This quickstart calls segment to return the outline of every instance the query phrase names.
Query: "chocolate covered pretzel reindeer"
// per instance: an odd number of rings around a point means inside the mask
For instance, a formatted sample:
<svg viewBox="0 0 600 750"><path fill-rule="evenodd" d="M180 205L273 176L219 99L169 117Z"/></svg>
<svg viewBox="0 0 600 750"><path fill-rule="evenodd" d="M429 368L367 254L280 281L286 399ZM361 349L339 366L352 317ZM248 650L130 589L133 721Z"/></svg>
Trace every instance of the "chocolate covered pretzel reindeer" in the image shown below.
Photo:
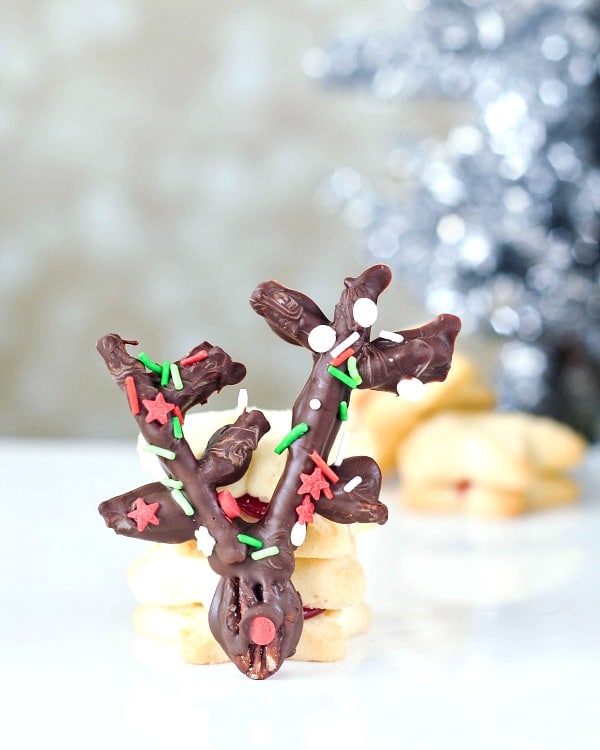
<svg viewBox="0 0 600 750"><path fill-rule="evenodd" d="M347 418L351 394L357 387L401 392L406 384L442 381L448 373L460 320L447 314L419 328L403 331L383 331L371 341L371 328L377 318L377 297L391 282L391 271L386 265L376 265L354 278L347 278L331 322L310 298L270 280L259 285L251 295L250 304L282 340L311 350L312 370L294 405L289 433L283 435L275 451L287 454L284 469L262 518L246 520L238 502L224 487L243 477L260 439L271 428L261 411L243 409L236 421L216 431L197 460L184 436L183 423L188 408L205 402L212 393L242 380L246 369L221 350L205 341L177 362L158 364L141 353L136 359L126 352L126 344L135 344L111 333L98 341L98 349L112 375L125 394L146 443L145 449L158 455L166 477L101 503L99 510L108 525L121 535L175 544L197 538L207 548L209 565L221 577L208 615L211 631L230 659L251 679L264 679L274 674L295 650L303 628L302 600L290 580L295 565L294 551L302 542L315 513L337 523L386 523L387 507L378 500L382 477L375 461L366 455L343 458L342 447L333 461L329 460L335 438Z"/></svg>

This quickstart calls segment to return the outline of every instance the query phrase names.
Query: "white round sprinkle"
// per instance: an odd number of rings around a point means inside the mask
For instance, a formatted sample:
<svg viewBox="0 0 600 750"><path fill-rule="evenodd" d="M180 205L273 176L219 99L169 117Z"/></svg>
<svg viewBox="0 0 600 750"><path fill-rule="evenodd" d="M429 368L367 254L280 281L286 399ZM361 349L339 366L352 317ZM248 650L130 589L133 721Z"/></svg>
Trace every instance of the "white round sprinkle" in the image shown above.
<svg viewBox="0 0 600 750"><path fill-rule="evenodd" d="M304 542L306 537L306 524L302 524L298 522L296 522L292 529L291 534L290 540L292 544L297 547L301 546Z"/></svg>
<svg viewBox="0 0 600 750"><path fill-rule="evenodd" d="M328 351L332 348L335 343L337 336L336 332L332 327L325 325L319 325L311 330L308 337L308 342L311 349L316 352L321 353Z"/></svg>
<svg viewBox="0 0 600 750"><path fill-rule="evenodd" d="M354 303L353 310L353 317L356 323L363 327L369 327L377 320L378 314L378 309L375 302L368 298L360 298Z"/></svg>
<svg viewBox="0 0 600 750"><path fill-rule="evenodd" d="M206 527L201 526L196 530L195 535L197 542L197 549L203 553L208 558L212 553L216 543L215 539L211 536Z"/></svg>
<svg viewBox="0 0 600 750"><path fill-rule="evenodd" d="M400 380L397 385L397 389L398 395L408 401L417 401L421 399L423 395L425 386L424 383L417 378L413 377L409 377Z"/></svg>
<svg viewBox="0 0 600 750"><path fill-rule="evenodd" d="M322 404L320 400L316 398L314 398L310 400L309 404L310 408L314 410L318 410L320 409Z"/></svg>

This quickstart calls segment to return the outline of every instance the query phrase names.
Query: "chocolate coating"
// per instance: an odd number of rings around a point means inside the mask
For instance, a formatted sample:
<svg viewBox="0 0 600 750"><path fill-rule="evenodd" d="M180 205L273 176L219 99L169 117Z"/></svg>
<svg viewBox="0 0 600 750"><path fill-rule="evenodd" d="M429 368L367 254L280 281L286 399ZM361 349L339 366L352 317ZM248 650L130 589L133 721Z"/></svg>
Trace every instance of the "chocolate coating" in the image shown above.
<svg viewBox="0 0 600 750"><path fill-rule="evenodd" d="M251 679L264 679L276 673L286 659L294 653L303 628L303 604L291 581L295 561L291 533L299 518L298 508L306 498L316 512L337 523L374 522L381 524L387 521L387 507L378 500L382 476L374 459L363 456L347 458L335 470L317 465L315 454L326 462L341 424L338 407L342 401L349 403L354 387L394 391L402 377L417 377L425 383L446 378L461 321L447 314L420 328L402 332L401 344L380 338L370 341L370 327L361 326L353 317L354 302L365 297L375 303L392 278L389 267L377 264L355 278L347 278L331 322L311 299L272 280L261 283L252 294L250 305L284 341L310 349L308 336L314 327L325 324L335 330L337 343L356 333L352 346L358 379L334 377L330 371L331 353L312 352L312 370L293 407L291 427L302 423L308 428L286 448L286 464L264 515L254 523L226 515L217 498L218 489L239 479L245 472L258 442L270 426L261 411L244 411L233 425L224 426L212 436L201 459L196 460L185 440L175 438L169 426L146 421L143 412L135 416L145 440L175 453L175 458L161 460L167 475L180 481L194 514L186 517L168 489L156 482L102 503L99 512L118 534L172 543L192 539L199 526L204 526L216 542L208 563L221 576L208 615L212 633L238 668ZM224 384L238 382L246 370L218 348L205 343L192 350L207 349L208 357L184 370L182 390L160 386L160 378L127 354L121 337L111 334L100 341L98 347L117 383L124 389L126 378L133 378L141 397L151 399L164 392L167 402L186 410L196 403L202 403ZM159 504L158 523L140 530L128 513L139 496ZM239 541L238 534L253 536L262 544L260 554ZM315 398L322 404L317 411L309 406Z"/></svg>

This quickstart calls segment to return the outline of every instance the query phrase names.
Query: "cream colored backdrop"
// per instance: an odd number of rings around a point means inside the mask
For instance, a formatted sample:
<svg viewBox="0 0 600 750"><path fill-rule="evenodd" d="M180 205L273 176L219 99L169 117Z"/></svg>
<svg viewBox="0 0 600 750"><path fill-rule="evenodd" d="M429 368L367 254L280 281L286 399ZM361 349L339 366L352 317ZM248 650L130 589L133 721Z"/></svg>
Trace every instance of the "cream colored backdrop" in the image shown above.
<svg viewBox="0 0 600 750"><path fill-rule="evenodd" d="M377 27L392 13L402 23L398 2L254 2L169 0L6 0L0 7L0 159L2 165L0 235L1 394L0 433L17 435L124 436L136 431L124 401L95 351L95 339L110 330L141 341L148 354L159 360L180 357L203 338L220 345L248 367L247 386L251 402L278 407L290 405L308 372L309 356L278 340L248 306L247 298L258 281L273 277L314 297L329 313L344 277L363 268L359 236L339 216L322 210L315 198L320 181L338 167L349 166L377 175L390 138L404 118L418 121L422 114L376 105L370 97L320 91L301 69L305 51L342 29ZM398 286L382 300L386 327L420 323ZM236 388L210 401L214 408L235 404Z"/></svg>

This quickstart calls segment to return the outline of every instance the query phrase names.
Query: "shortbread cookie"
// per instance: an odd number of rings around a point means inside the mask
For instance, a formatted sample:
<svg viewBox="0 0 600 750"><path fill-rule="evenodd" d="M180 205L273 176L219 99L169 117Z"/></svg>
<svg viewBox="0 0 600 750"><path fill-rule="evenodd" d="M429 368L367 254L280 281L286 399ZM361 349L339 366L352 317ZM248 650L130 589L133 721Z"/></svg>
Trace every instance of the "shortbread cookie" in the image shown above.
<svg viewBox="0 0 600 750"><path fill-rule="evenodd" d="M141 557L131 565L128 571L128 584L138 603L162 606L184 606L190 604L202 604L209 607L214 589L216 574L212 571L204 555L194 549L193 542L177 545L152 544ZM292 579L300 594L304 607L332 609L355 605L362 601L365 591L364 571L355 556L347 556L325 559L298 557Z"/></svg>
<svg viewBox="0 0 600 750"><path fill-rule="evenodd" d="M461 410L468 411L489 410L495 405L496 399L493 391L485 381L476 366L466 357L455 354L453 360L451 369L445 381L428 383L417 401L410 401L391 393L376 391L358 391L355 397L351 423L357 431L366 432L373 442L374 456L384 474L395 471L398 451L411 432L420 424L437 412L445 410Z"/></svg>
<svg viewBox="0 0 600 750"><path fill-rule="evenodd" d="M585 440L570 428L551 419L519 413L488 412L484 413L446 412L432 417L411 433L399 451L398 466L402 481L402 498L407 505L416 509L446 512L459 511L488 516L507 516L573 502L578 497L578 486L575 480L564 474L582 459L586 446Z"/></svg>
<svg viewBox="0 0 600 750"><path fill-rule="evenodd" d="M137 635L160 642L178 645L184 660L196 664L216 664L226 662L228 659L224 651L211 634L208 622L208 611L202 604L182 606L161 606L148 604L137 607L133 613L133 625Z"/></svg>
<svg viewBox="0 0 600 750"><path fill-rule="evenodd" d="M292 658L301 661L312 661L325 662L342 660L346 654L346 641L349 634L345 632L342 622L338 616L338 611L333 610L324 612L309 619L305 619L303 631L296 652Z"/></svg>
<svg viewBox="0 0 600 750"><path fill-rule="evenodd" d="M194 664L215 664L227 661L227 656L210 632L207 609L200 604L177 607L161 607L153 605L144 605L135 609L133 617L135 633L145 638L178 645L184 660ZM336 661L345 657L347 638L365 632L369 623L369 609L362 603L340 609L306 613L303 632L293 659L303 661Z"/></svg>

